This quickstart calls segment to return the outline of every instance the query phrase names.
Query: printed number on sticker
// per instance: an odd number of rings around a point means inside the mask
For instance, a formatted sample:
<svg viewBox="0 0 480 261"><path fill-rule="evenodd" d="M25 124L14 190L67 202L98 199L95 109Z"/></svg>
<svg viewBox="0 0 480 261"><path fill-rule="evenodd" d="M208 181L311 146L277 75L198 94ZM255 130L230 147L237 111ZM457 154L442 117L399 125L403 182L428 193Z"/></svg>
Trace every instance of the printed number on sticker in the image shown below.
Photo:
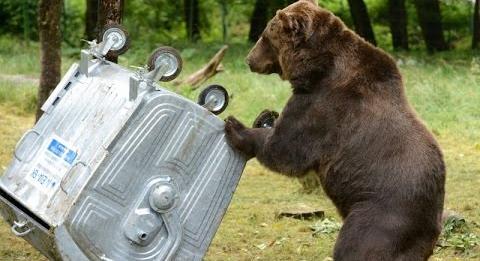
<svg viewBox="0 0 480 261"><path fill-rule="evenodd" d="M50 177L39 169L35 167L31 173L31 178L39 185L46 189L53 189L55 186L57 182L56 180L51 177Z"/></svg>

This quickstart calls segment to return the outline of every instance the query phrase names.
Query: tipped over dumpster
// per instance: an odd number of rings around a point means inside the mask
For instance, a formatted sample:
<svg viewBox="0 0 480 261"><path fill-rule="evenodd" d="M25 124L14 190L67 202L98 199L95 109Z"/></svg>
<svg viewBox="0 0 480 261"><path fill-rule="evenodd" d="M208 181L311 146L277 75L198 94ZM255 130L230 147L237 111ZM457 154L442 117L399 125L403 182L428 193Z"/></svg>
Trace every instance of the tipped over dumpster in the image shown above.
<svg viewBox="0 0 480 261"><path fill-rule="evenodd" d="M228 104L228 93L222 86L212 85L202 91L198 102L194 102L161 87L158 83L173 80L181 71L182 61L178 52L170 47L159 47L149 57L146 66L132 69L108 61L104 58L110 51L121 55L128 47L128 35L122 27L113 25L105 29L101 42L89 41L89 49L81 50L79 62L71 66L42 108L44 113L34 127L26 132L16 146L12 161L0 179L0 212L16 236L22 237L49 259L60 260L202 260L228 207L245 165L245 159L227 144L224 135L224 121L215 115L222 112Z"/></svg>

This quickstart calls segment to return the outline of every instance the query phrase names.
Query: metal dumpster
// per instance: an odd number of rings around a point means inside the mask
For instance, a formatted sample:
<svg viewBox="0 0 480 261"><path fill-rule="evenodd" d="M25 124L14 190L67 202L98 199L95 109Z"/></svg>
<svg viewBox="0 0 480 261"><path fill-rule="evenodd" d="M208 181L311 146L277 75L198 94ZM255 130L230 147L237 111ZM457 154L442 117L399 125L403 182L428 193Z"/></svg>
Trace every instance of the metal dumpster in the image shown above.
<svg viewBox="0 0 480 261"><path fill-rule="evenodd" d="M0 212L12 228L12 232L26 240L51 260L201 260L211 242L231 199L245 165L245 159L227 145L223 130L224 122L204 107L160 87L154 81L169 76L168 62L175 65L175 60L167 61L152 72L135 72L103 59L107 49L112 49L116 44L105 40L100 44L93 43L91 49L82 51L82 59L79 64L72 65L43 107L45 113L35 126L24 135L18 143L11 163L0 180Z"/></svg>

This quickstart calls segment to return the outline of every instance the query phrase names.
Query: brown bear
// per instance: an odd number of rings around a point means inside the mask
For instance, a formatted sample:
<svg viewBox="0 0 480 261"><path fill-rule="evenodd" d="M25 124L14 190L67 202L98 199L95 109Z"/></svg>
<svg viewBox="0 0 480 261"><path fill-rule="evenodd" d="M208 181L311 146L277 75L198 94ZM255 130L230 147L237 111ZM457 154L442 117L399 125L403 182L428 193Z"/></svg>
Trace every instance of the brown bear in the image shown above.
<svg viewBox="0 0 480 261"><path fill-rule="evenodd" d="M314 170L319 176L323 189L336 206L344 221L334 249L334 260L427 260L432 253L441 229L440 222L444 203L445 167L441 151L433 136L421 121L407 101L401 75L394 60L386 53L368 43L346 27L342 21L330 12L317 6L313 1L301 0L277 12L247 57L247 62L252 71L262 74L277 74L292 84L292 95L272 128L247 128L233 117L226 118L225 130L228 142L248 157L256 157L259 162L272 170L288 176L299 177Z"/></svg>

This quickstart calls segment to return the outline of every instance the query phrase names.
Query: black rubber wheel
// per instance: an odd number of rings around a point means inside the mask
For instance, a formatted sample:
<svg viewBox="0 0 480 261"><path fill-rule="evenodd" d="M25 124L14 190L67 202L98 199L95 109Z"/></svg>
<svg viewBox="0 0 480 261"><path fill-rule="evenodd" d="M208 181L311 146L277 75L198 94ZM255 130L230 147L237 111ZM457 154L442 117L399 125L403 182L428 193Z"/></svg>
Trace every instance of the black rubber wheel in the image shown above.
<svg viewBox="0 0 480 261"><path fill-rule="evenodd" d="M210 96L214 95L220 100L217 100L218 104L213 104L215 105L211 108L206 107L209 111L216 115L217 115L221 113L227 108L229 101L229 96L227 91L223 86L219 85L211 85L209 86L208 86L200 92L198 100L198 104L205 107L206 103L207 103Z"/></svg>
<svg viewBox="0 0 480 261"><path fill-rule="evenodd" d="M275 111L268 110L266 109L259 114L255 120L252 127L255 128L269 128L273 127L276 120L279 116L279 113Z"/></svg>
<svg viewBox="0 0 480 261"><path fill-rule="evenodd" d="M107 40L106 39L106 35L107 31L115 31L125 37L125 42L119 47L115 49L110 49L107 55L116 55L116 56L120 55L124 53L129 49L130 45L130 39L128 33L123 26L120 25L115 23L111 23L113 24L107 24L103 29L100 34L100 39L103 41Z"/></svg>
<svg viewBox="0 0 480 261"><path fill-rule="evenodd" d="M164 76L159 80L165 82L166 82L170 81L174 79L181 73L183 65L183 62L179 52L175 49L171 47L167 46L162 46L153 51L148 60L147 65L148 71L153 71L155 68L155 62L157 58L161 55L166 53L171 55L176 59L177 63L177 67L176 71L169 75Z"/></svg>

